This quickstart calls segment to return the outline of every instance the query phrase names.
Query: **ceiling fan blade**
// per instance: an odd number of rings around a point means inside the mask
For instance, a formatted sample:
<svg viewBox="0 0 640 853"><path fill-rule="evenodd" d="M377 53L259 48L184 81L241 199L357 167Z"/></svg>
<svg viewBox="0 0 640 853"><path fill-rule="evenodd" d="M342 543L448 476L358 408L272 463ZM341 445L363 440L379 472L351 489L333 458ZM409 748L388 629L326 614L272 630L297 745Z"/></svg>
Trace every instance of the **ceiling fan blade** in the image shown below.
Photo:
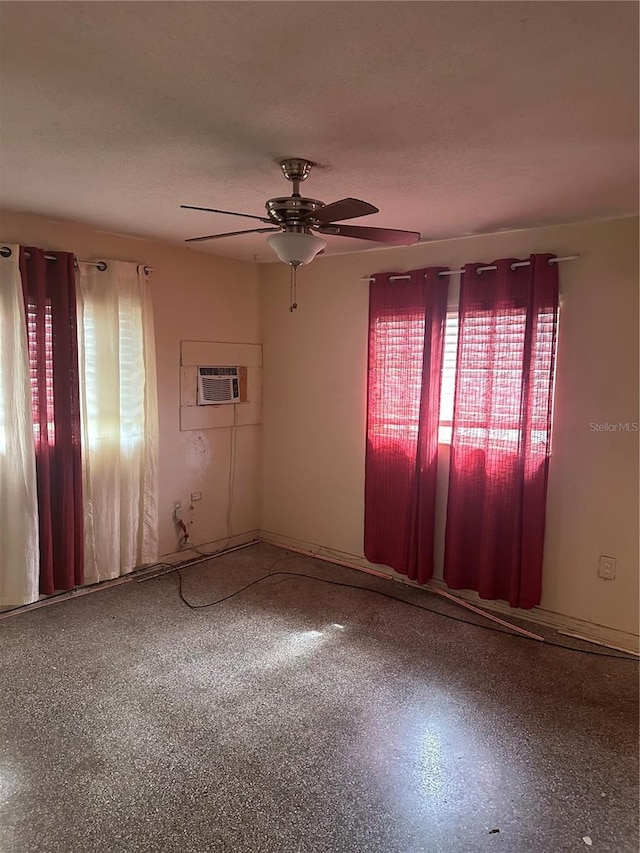
<svg viewBox="0 0 640 853"><path fill-rule="evenodd" d="M358 199L350 198L345 198L329 204L313 213L313 218L323 224L359 217L379 212L379 209L370 203Z"/></svg>
<svg viewBox="0 0 640 853"><path fill-rule="evenodd" d="M282 230L278 227L272 227L268 228L261 228L229 232L186 239L185 242L196 242L205 241L227 237L253 233L262 233Z"/></svg>
<svg viewBox="0 0 640 853"><path fill-rule="evenodd" d="M195 206L187 205L181 205L179 206L184 209L201 210L199 211L213 212L221 214L238 216L248 218L256 219L263 222L269 222L273 221L267 218L253 215L228 211Z"/></svg>
<svg viewBox="0 0 640 853"><path fill-rule="evenodd" d="M421 236L419 232L406 231L394 229L345 225L327 225L314 229L323 234L350 237L384 243L391 245L411 245L419 241Z"/></svg>

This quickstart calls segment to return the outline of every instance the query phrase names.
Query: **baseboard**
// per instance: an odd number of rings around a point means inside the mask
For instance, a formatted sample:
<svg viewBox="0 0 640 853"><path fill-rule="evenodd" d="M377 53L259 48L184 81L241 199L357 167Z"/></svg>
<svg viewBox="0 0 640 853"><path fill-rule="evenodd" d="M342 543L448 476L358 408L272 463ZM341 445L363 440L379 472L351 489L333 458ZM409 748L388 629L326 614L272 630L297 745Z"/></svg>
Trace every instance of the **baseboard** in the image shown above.
<svg viewBox="0 0 640 853"><path fill-rule="evenodd" d="M606 626L536 607L529 610L512 609L506 602L482 600L477 593L468 591L450 590L442 580L431 580L425 587L447 590L458 598L490 612L554 629L559 632L565 632L576 635L611 648L638 654L640 647L640 639L637 635ZM426 589L422 586L395 572L391 568L371 563L362 556L340 551L309 542L288 537L271 531L260 530L256 533L261 541L282 547L294 549L307 555L335 561L355 568L374 573L415 588Z"/></svg>
<svg viewBox="0 0 640 853"><path fill-rule="evenodd" d="M228 538L206 543L197 549L186 549L161 556L158 561L137 566L130 572L115 578L84 585L65 592L43 597L36 601L29 604L12 607L0 608L0 619L12 617L28 611L70 599L87 595L115 586L137 581L150 579L152 575L156 576L153 570L163 563L175 565L191 560L205 560L207 554L213 556L224 550L253 543L258 541L258 531L254 530Z"/></svg>
<svg viewBox="0 0 640 853"><path fill-rule="evenodd" d="M205 543L201 545L197 546L197 550L192 548L185 548L178 551L165 554L160 557L158 562L169 563L167 564L176 565L189 560L201 558L203 556L208 555L212 556L220 551L257 541L259 537L257 529Z"/></svg>
<svg viewBox="0 0 640 853"><path fill-rule="evenodd" d="M537 607L526 610L511 608L506 602L481 599L477 592L454 590L455 595L465 601L502 615L508 615L563 632L593 641L611 648L638 654L640 650L640 636L607 626ZM446 584L441 580L433 580L427 585L450 591Z"/></svg>

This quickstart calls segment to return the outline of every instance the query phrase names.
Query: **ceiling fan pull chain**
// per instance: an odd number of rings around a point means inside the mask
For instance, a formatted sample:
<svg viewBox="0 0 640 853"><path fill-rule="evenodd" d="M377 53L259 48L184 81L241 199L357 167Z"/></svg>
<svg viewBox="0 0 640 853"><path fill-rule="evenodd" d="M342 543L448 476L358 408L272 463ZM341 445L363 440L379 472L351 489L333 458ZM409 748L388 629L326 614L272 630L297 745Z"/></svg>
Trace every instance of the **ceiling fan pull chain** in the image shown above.
<svg viewBox="0 0 640 853"><path fill-rule="evenodd" d="M297 307L296 295L297 287L297 278L296 274L297 270L297 265L291 264L290 267L291 272L290 277L290 312L292 313Z"/></svg>

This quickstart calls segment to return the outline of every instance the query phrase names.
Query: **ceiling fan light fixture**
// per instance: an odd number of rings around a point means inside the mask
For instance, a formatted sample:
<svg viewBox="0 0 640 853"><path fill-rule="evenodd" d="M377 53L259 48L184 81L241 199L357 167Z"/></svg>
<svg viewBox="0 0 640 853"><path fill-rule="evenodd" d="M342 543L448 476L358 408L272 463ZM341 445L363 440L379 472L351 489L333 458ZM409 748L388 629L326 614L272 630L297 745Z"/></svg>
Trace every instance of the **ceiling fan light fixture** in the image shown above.
<svg viewBox="0 0 640 853"><path fill-rule="evenodd" d="M311 262L319 252L326 248L326 241L312 234L297 232L286 231L267 237L267 242L282 262L296 267Z"/></svg>

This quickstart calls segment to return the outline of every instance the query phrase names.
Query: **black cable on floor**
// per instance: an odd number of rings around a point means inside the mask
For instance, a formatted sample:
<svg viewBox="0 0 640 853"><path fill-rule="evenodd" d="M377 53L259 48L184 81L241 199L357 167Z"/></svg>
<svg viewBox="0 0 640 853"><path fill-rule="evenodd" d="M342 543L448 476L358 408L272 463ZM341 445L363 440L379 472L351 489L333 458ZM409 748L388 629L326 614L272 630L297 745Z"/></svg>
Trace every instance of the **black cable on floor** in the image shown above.
<svg viewBox="0 0 640 853"><path fill-rule="evenodd" d="M620 654L612 654L577 648L545 639L541 641L526 637L521 634L464 619L396 596L373 588L326 579L297 572L271 571L237 590L219 599L202 604L194 604L186 599L182 590L182 580L181 569L189 566L174 566L164 563L164 565L172 568L166 575L176 571L178 579L178 589L180 598L187 607L192 610L203 609L218 605L233 598L248 589L269 578L278 576L303 578L342 587L366 591L434 614L463 624L489 631L535 642L574 652L595 656L638 663L636 659ZM297 554L278 559L268 567L269 571L284 561L299 558Z"/></svg>

